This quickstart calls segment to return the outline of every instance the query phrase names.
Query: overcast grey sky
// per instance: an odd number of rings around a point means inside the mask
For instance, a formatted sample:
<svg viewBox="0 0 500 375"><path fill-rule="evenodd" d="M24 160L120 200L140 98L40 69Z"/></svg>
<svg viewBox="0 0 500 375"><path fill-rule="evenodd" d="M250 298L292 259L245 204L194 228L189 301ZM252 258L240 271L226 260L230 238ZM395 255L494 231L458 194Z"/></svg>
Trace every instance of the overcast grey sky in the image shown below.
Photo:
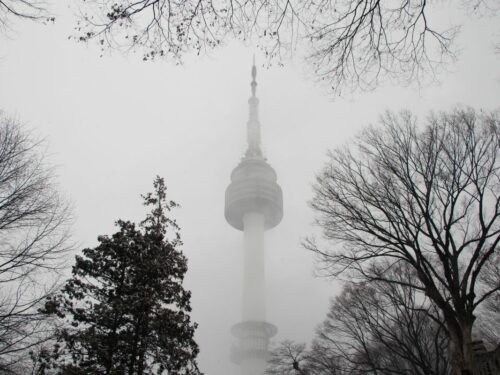
<svg viewBox="0 0 500 375"><path fill-rule="evenodd" d="M68 41L74 21L70 7L58 3L56 24L48 26L19 22L12 25L16 32L0 40L0 108L17 117L49 141L50 161L57 166L61 189L73 203L75 215L74 235L81 248L96 245L96 235L113 233L115 219L141 220L144 215L140 194L151 190L153 178L158 174L166 179L170 197L183 206L174 213L182 229L183 249L189 260L187 287L192 290L193 319L199 323L197 338L201 348L200 366L207 375L232 375L236 371L229 361L230 327L239 320L242 255L242 235L224 222L224 190L229 182L229 174L244 153L251 62L255 49L235 42L203 57L189 57L182 67L164 61L142 62L139 55L125 57L108 53L100 59L98 48ZM279 327L277 341L287 338L304 341L311 338L314 328L325 316L329 298L338 291L337 283L313 278L313 257L300 247L300 239L318 230L312 227L312 213L307 204L315 174L324 163L326 150L345 143L367 124L375 122L383 110L411 109L422 116L430 110L446 110L459 103L485 109L499 108L500 92L500 55L493 54L493 42L500 39L499 18L484 18L466 21L458 42L461 51L460 60L441 76L443 83L421 89L386 86L375 91L332 100L324 89L307 78L307 68L298 57L283 67L259 68L257 77L264 152L277 173L284 195L284 218L281 224L267 234L268 320ZM461 22L460 13L453 11L453 2L442 2L443 22Z"/></svg>

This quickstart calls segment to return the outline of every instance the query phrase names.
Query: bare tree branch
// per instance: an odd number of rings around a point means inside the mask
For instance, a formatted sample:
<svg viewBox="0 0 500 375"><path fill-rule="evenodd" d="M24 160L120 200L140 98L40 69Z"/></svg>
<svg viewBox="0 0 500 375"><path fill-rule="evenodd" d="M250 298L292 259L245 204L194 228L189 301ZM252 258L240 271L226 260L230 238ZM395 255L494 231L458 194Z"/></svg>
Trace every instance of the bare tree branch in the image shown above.
<svg viewBox="0 0 500 375"><path fill-rule="evenodd" d="M499 113L477 114L472 109L458 109L452 112L429 116L425 129L418 129L416 118L407 112L396 115L388 112L381 120L382 127L368 129L358 137L354 148L337 149L330 154L330 161L318 178L312 205L317 213L317 224L322 227L326 239L343 244L341 249L323 249L313 242L306 243L306 247L317 253L327 274L333 276L347 272L351 276L360 279L402 284L387 271L403 262L415 270L419 285L411 286L423 291L439 309L444 318L452 342L455 368L469 369L471 358L467 345L470 341L477 307L498 291L498 285L481 286L479 280L485 269L491 266L500 240L500 222Z"/></svg>
<svg viewBox="0 0 500 375"><path fill-rule="evenodd" d="M356 375L367 374L390 375L448 375L450 370L448 362L448 348L449 340L442 318L429 299L413 288L401 285L419 283L412 269L406 265L402 264L388 272L393 278L401 281L400 285L382 282L373 282L357 284L349 283L345 285L341 294L332 301L326 319L318 328L310 349L306 350L304 345L284 342L273 352L267 373L277 375L297 374L318 375Z"/></svg>
<svg viewBox="0 0 500 375"><path fill-rule="evenodd" d="M37 311L48 295L56 290L58 276L57 272L64 264L65 254L70 246L68 240L69 208L56 191L52 170L45 165L43 154L43 142L33 140L20 124L0 113L0 370L6 372L19 367L28 356L29 349L50 337L45 316Z"/></svg>
<svg viewBox="0 0 500 375"><path fill-rule="evenodd" d="M293 54L299 47L312 67L316 77L328 84L334 94L359 90L372 90L383 81L388 80L406 85L420 85L435 79L446 65L455 61L456 57L453 43L460 27L456 26L440 27L432 23L429 15L436 11L427 0L408 1L362 0L202 0L186 1L164 0L88 0L82 5L80 21L76 29L76 39L83 41L94 39L101 44L103 51L108 48L124 51L137 50L141 51L145 60L163 56L180 63L186 53L194 52L200 54L217 47L234 38L244 41L256 42L268 59L267 63L274 61L281 63L284 54ZM497 0L479 0L472 2L464 2L469 14L498 14L499 6Z"/></svg>
<svg viewBox="0 0 500 375"><path fill-rule="evenodd" d="M0 0L0 33L4 33L11 29L11 23L13 19L16 19L45 22L54 22L55 18L48 13L48 5L42 0Z"/></svg>

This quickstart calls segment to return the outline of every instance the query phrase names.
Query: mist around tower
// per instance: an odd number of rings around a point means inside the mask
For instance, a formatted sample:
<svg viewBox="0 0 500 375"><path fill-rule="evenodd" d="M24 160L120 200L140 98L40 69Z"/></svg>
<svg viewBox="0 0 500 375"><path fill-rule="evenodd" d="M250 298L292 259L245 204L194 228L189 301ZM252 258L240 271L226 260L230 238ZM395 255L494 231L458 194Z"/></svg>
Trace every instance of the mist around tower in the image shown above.
<svg viewBox="0 0 500 375"><path fill-rule="evenodd" d="M326 375L490 375L499 373L499 277L498 160L499 120L498 7L495 1L448 2L356 2L340 0L335 3L271 2L195 2L73 0L69 2L0 0L0 375L150 374L173 375Z"/></svg>

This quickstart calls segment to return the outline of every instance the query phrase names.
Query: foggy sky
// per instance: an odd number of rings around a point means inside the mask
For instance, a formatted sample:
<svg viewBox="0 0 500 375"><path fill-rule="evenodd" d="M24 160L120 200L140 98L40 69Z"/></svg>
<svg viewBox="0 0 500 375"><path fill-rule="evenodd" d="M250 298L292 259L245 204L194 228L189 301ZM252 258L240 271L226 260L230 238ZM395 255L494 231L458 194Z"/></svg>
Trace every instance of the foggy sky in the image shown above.
<svg viewBox="0 0 500 375"><path fill-rule="evenodd" d="M18 31L0 40L0 108L17 117L48 141L48 161L57 167L61 191L73 202L75 218L74 236L81 248L96 245L97 235L113 233L116 219L141 220L145 214L139 194L151 191L153 178L160 174L167 182L169 197L182 205L173 213L182 229L183 249L189 261L186 285L192 292L193 319L200 324L196 336L201 349L200 367L207 375L233 375L236 369L229 363L230 327L240 319L242 255L242 235L224 221L224 192L231 172L243 155L245 148L251 61L255 50L235 42L202 57L188 57L185 65L177 66L163 61L142 62L139 55L122 56L110 53L100 58L98 48L68 40L74 20L70 9L65 4L56 9L57 23L49 26L20 22L11 25ZM325 316L329 300L339 289L338 283L315 278L313 257L299 245L302 238L319 230L312 225L313 215L306 202L312 197L311 184L326 159L327 150L345 143L367 124L374 123L384 110L411 109L422 117L430 110L447 110L459 103L489 110L500 106L500 56L492 52L494 38L499 39L498 19L485 17L465 23L458 43L462 50L459 61L441 76L442 83L421 89L385 86L371 93L363 93L344 98L330 98L325 89L308 78L307 68L297 57L283 67L259 68L257 78L264 153L277 173L284 199L284 218L280 225L266 234L268 299L268 321L278 326L276 342L285 338L307 342L312 336L314 328ZM442 22L460 23L459 13L447 12ZM453 8L451 1L441 6Z"/></svg>

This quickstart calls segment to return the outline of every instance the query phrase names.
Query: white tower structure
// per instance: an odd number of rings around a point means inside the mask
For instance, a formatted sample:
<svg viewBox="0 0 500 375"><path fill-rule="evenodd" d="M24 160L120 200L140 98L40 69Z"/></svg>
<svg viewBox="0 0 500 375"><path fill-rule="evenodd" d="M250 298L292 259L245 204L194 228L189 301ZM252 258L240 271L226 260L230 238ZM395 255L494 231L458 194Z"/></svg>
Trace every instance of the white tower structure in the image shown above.
<svg viewBox="0 0 500 375"><path fill-rule="evenodd" d="M264 248L264 232L279 224L283 215L282 190L276 181L277 177L276 173L266 161L261 149L260 138L260 125L258 115L258 106L259 102L256 96L256 68L254 63L252 69L251 96L249 100L249 119L247 125L247 134L248 148L241 161L231 174L231 182L226 190L225 199L225 217L228 223L236 229L244 232L244 245L242 321L232 327L232 333L238 340L237 346L233 347L232 356L233 361L241 366L241 375L264 375L268 354L268 347L269 339L277 333L277 328L266 321L266 294Z"/></svg>

